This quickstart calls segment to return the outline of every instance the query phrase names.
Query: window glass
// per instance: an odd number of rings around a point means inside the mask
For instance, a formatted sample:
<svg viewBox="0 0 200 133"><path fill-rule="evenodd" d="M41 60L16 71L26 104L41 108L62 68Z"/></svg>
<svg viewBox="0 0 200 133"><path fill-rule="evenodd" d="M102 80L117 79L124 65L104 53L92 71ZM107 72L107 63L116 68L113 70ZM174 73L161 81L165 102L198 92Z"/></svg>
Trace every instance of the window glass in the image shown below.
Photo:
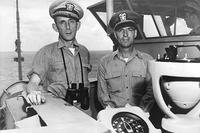
<svg viewBox="0 0 200 133"><path fill-rule="evenodd" d="M148 38L149 37L159 37L159 34L156 28L155 24L151 15L144 15L144 22L143 20L144 30L143 28L146 37Z"/></svg>
<svg viewBox="0 0 200 133"><path fill-rule="evenodd" d="M107 25L107 20L106 22L107 17L105 12L96 12L97 14L101 19L104 23L105 24Z"/></svg>
<svg viewBox="0 0 200 133"><path fill-rule="evenodd" d="M143 16L143 21L139 21L143 23L139 24L142 26L141 28L146 38L159 37L179 36L182 35L190 35L190 33L192 29L187 27L187 26L184 13L183 10L179 9L175 10L175 8L171 8L167 9L159 7L146 7L146 8L150 9L142 12ZM140 10L136 8L135 12L136 12L140 13L141 11ZM151 9L152 8L154 9Z"/></svg>
<svg viewBox="0 0 200 133"><path fill-rule="evenodd" d="M186 35L190 33L191 29L187 27L185 20L181 18L177 18L176 21L176 35ZM172 33L174 33L174 23L170 28Z"/></svg>
<svg viewBox="0 0 200 133"><path fill-rule="evenodd" d="M187 27L185 20L182 18L173 18L173 21L168 19L171 19L170 16L166 16L152 15L144 15L143 24L143 31L144 33L147 38L152 37L164 37L169 36L184 35L188 35L190 33L191 29ZM174 26L176 25L176 27ZM170 22L171 21L173 22ZM176 24L175 23L176 21Z"/></svg>

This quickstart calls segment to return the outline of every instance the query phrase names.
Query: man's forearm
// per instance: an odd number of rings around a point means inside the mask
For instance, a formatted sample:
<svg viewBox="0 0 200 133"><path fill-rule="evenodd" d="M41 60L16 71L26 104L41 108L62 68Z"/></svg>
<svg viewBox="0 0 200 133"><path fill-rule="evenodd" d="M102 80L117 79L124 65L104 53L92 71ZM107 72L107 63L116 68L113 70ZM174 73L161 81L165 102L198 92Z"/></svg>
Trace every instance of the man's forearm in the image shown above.
<svg viewBox="0 0 200 133"><path fill-rule="evenodd" d="M30 78L28 85L27 83L26 91L27 93L26 100L29 104L38 105L45 102L45 97L44 97L39 89L39 84L41 80L40 79L38 75L37 74L33 74L31 77L31 80Z"/></svg>
<svg viewBox="0 0 200 133"><path fill-rule="evenodd" d="M142 98L140 103L140 107L141 107L145 110L143 111L149 112L153 106L155 102L154 95L153 94L153 90L151 86L151 85L150 83L148 87L147 85L147 90L143 97Z"/></svg>
<svg viewBox="0 0 200 133"><path fill-rule="evenodd" d="M33 91L37 91L38 90L38 86L40 82L41 81L39 76L37 74L33 74L30 79L28 84L27 85L27 92L29 93Z"/></svg>

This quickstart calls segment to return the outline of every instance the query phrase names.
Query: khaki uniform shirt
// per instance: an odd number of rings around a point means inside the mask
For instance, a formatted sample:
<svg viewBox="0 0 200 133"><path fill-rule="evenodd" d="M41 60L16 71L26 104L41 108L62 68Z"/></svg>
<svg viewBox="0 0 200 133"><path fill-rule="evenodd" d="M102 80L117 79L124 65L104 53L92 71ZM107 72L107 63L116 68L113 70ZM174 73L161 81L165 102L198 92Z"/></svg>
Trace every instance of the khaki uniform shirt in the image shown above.
<svg viewBox="0 0 200 133"><path fill-rule="evenodd" d="M86 47L77 43L77 41L74 42L75 50L75 54L73 55L69 48L64 45L60 39L59 41L46 46L40 49L36 54L34 58L31 71L29 72L28 77L30 77L33 73L37 74L40 78L43 85L43 88L51 92L55 95L59 97L64 98L66 93L66 89L68 88L64 66L64 64L61 52L61 47L63 49L64 57L66 65L68 78L69 80L69 84L74 83L82 83L82 77L84 81L84 85L88 87L89 83L88 77L88 73L91 69L90 58L89 52ZM83 77L81 75L80 59L78 55L78 53L80 53L83 69Z"/></svg>
<svg viewBox="0 0 200 133"><path fill-rule="evenodd" d="M132 53L132 57L126 62L121 58L120 53L116 51L102 58L98 68L98 72L97 76L98 80L98 96L100 101L104 106L109 105L113 107L122 107L126 105L128 103L132 105L140 106L142 108L146 111L150 111L149 110L152 106L154 102L153 93L151 84L151 80L147 67L147 61L153 59L150 55L143 53L134 49Z"/></svg>

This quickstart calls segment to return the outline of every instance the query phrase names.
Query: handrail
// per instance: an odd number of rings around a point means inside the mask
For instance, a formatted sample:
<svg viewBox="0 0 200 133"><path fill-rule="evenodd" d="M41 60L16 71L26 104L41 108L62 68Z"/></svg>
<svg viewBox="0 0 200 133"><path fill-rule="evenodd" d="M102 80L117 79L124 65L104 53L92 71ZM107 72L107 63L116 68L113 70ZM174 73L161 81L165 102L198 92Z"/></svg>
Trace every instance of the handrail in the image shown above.
<svg viewBox="0 0 200 133"><path fill-rule="evenodd" d="M9 91L12 91L9 89L11 89L15 86L19 84L19 83L26 84L29 82L27 81L19 81L17 82L16 82L12 84L8 87L5 89L3 89L3 92L0 96L0 110L4 109L6 107L4 103L5 101L3 100L5 100L9 97L16 96L14 95L15 93L17 97L18 94L17 93L21 92L22 88L19 89L19 91L15 89L13 90L14 92L13 93Z"/></svg>

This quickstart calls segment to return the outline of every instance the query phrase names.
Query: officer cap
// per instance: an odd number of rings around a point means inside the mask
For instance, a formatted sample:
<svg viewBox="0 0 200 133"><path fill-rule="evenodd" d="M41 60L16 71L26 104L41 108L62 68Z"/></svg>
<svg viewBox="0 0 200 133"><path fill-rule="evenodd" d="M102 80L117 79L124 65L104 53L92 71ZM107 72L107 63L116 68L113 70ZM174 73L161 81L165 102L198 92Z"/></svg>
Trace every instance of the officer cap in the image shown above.
<svg viewBox="0 0 200 133"><path fill-rule="evenodd" d="M186 0L185 3L186 6L184 10L187 11L195 11L200 12L200 0Z"/></svg>
<svg viewBox="0 0 200 133"><path fill-rule="evenodd" d="M49 13L52 18L56 17L57 16L64 16L78 20L80 20L83 16L84 13L83 10L78 4L71 0L57 0L51 4L49 8Z"/></svg>
<svg viewBox="0 0 200 133"><path fill-rule="evenodd" d="M112 30L117 30L121 28L121 27L130 26L136 27L136 23L137 25L139 18L142 16L132 11L124 10L125 11L120 11L116 13L112 16L110 20L109 25Z"/></svg>

